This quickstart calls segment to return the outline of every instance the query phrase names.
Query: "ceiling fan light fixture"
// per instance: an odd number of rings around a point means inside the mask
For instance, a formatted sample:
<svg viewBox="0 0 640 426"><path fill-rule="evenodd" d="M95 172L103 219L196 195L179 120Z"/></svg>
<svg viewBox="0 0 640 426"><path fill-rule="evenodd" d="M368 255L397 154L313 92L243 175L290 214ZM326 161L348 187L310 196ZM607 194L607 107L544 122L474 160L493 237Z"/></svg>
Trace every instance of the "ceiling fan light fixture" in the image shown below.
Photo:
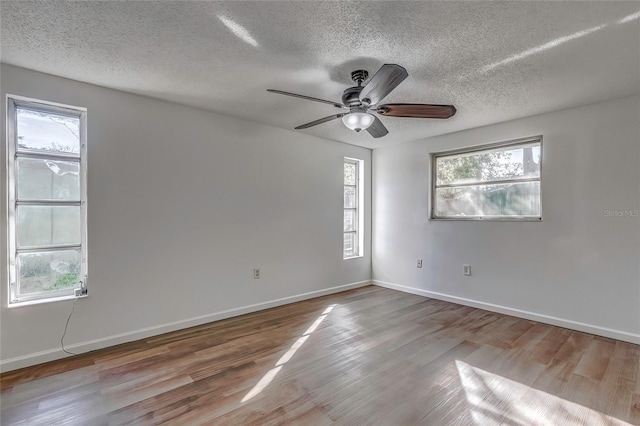
<svg viewBox="0 0 640 426"><path fill-rule="evenodd" d="M352 112L343 116L342 120L346 127L357 132L365 130L373 124L374 120L374 116L368 113L364 112Z"/></svg>

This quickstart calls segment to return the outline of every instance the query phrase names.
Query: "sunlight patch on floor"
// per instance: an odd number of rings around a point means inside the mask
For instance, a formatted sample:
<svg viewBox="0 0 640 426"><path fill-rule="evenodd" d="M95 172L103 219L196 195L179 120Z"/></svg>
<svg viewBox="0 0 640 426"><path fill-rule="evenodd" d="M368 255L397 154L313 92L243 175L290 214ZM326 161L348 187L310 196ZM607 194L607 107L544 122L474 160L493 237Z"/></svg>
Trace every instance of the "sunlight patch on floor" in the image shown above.
<svg viewBox="0 0 640 426"><path fill-rule="evenodd" d="M296 340L293 344L280 358L276 363L274 368L268 371L252 389L245 395L241 401L243 403L250 400L261 392L269 385L279 372L284 364L290 360L297 351L298 351L320 324L334 308L337 304L334 304L327 307L323 312L305 332L301 337Z"/></svg>
<svg viewBox="0 0 640 426"><path fill-rule="evenodd" d="M495 374L480 369L458 360L456 364L458 372L466 397L470 412L475 423L479 425L505 424L524 425L613 425L617 426L630 425L625 422L592 409Z"/></svg>

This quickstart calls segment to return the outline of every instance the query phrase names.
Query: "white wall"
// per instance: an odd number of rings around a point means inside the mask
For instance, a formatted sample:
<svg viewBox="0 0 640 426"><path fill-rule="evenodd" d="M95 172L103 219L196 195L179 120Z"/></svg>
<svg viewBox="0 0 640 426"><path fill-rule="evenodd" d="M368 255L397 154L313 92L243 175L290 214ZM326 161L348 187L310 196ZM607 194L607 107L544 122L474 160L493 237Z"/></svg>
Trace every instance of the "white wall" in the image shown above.
<svg viewBox="0 0 640 426"><path fill-rule="evenodd" d="M414 142L373 150L373 207L373 283L421 294L640 343L640 217L606 217L605 210L640 210L640 101L638 95L617 100L531 117ZM492 222L428 221L429 175L428 153L543 134L542 222ZM462 263L471 264L473 275L465 278L462 273ZM417 258L424 259L424 268L416 269Z"/></svg>
<svg viewBox="0 0 640 426"><path fill-rule="evenodd" d="M371 277L370 234L370 188L365 189L365 254L361 259L342 260L343 156L364 159L367 183L371 178L371 150L278 129L10 66L2 65L1 74L3 142L6 93L88 107L88 193L89 297L78 302L64 343L77 352L88 350L249 311L368 283ZM1 352L2 368L6 370L60 357L59 342L72 301L66 301L8 309L6 261L2 262ZM2 211L6 212L6 146L2 148ZM262 279L252 280L252 267L261 267ZM6 241L6 215L2 213L2 241ZM2 243L2 259L6 259L6 246Z"/></svg>

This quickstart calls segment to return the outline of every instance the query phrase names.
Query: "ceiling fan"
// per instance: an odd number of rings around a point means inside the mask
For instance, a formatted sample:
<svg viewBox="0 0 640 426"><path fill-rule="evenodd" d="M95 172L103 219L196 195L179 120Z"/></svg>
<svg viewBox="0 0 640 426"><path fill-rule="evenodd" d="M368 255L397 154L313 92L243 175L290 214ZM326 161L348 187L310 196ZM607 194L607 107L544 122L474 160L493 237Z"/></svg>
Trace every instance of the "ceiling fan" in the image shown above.
<svg viewBox="0 0 640 426"><path fill-rule="evenodd" d="M268 92L300 98L332 105L337 108L350 110L326 117L295 127L296 130L304 129L336 119L341 118L345 126L357 132L365 129L375 138L380 138L388 134L388 130L374 113L384 116L395 117L429 118L446 119L456 114L456 108L452 105L418 104L404 104L398 103L377 105L408 76L407 70L396 64L385 64L377 72L363 87L362 83L367 80L369 73L365 70L356 70L351 73L351 78L357 85L344 90L341 103L273 89L267 89Z"/></svg>

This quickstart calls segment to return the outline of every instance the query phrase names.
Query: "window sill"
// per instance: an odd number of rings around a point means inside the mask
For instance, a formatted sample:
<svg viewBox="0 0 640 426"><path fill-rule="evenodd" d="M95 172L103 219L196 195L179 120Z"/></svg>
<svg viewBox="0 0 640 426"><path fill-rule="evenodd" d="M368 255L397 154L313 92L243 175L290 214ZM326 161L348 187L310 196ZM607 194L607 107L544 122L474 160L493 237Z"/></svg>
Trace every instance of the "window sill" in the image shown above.
<svg viewBox="0 0 640 426"><path fill-rule="evenodd" d="M356 255L358 256L344 257L343 260L347 260L363 258L365 256L361 255Z"/></svg>
<svg viewBox="0 0 640 426"><path fill-rule="evenodd" d="M471 216L464 217L431 217L427 219L430 221L469 221L510 222L542 222L542 217L469 217Z"/></svg>
<svg viewBox="0 0 640 426"><path fill-rule="evenodd" d="M34 305L42 304L61 301L69 300L73 300L77 298L84 298L88 297L88 293L80 296L71 295L55 297L43 299L30 300L26 301L10 303L8 304L8 308L15 308Z"/></svg>

